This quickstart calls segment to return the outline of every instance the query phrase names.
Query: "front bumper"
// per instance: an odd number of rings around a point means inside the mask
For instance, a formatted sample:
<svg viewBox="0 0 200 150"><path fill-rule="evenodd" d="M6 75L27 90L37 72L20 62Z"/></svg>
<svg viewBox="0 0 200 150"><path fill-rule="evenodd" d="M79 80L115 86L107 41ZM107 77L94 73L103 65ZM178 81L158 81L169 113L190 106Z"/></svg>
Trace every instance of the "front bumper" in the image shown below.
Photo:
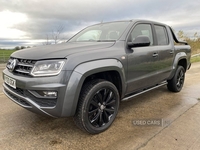
<svg viewBox="0 0 200 150"><path fill-rule="evenodd" d="M72 111L72 106L68 105L68 106L63 107L66 100L66 93L68 82L72 72L70 71L61 71L60 75L48 77L31 77L15 75L10 72L6 69L3 72L3 78L5 74L7 76L8 76L13 79L16 80L16 89L13 88L5 83L3 85L4 88L3 91L10 99L22 107L27 109L35 113L40 114L47 115L53 117L63 117L63 109L67 109L67 113L64 114L64 116L71 116L70 112ZM58 93L57 98L52 99L48 98L39 98L32 94L30 91L39 91L37 90L44 91L55 91ZM72 102L69 102L69 104L72 104Z"/></svg>

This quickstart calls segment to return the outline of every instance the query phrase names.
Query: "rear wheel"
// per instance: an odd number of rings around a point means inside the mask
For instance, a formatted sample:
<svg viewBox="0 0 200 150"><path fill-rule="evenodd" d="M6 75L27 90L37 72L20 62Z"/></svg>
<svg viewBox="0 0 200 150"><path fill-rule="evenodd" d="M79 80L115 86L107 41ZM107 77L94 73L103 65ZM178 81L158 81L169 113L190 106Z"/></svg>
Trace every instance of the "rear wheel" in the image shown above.
<svg viewBox="0 0 200 150"><path fill-rule="evenodd" d="M183 86L185 78L185 68L184 70L183 66L178 66L174 76L171 80L168 80L168 84L167 86L170 91L175 92L180 92Z"/></svg>
<svg viewBox="0 0 200 150"><path fill-rule="evenodd" d="M76 113L74 117L75 124L82 130L92 134L96 134L104 131L109 128L109 127L113 122L117 114L119 106L119 96L118 91L114 84L110 82L103 80L94 80L84 85L80 95L79 102Z"/></svg>

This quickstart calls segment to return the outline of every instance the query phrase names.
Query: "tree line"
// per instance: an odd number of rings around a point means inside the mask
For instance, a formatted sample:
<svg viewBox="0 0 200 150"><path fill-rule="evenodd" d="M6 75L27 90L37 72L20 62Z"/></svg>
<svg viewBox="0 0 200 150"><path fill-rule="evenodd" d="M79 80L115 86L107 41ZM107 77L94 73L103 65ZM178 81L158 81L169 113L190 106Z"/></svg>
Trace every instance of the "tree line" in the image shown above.
<svg viewBox="0 0 200 150"><path fill-rule="evenodd" d="M20 50L28 48L32 48L29 46L25 47L27 46L17 46L13 49L16 50Z"/></svg>
<svg viewBox="0 0 200 150"><path fill-rule="evenodd" d="M185 41L190 45L192 50L192 54L196 54L200 53L200 37L196 31L192 36L189 36L186 34L181 30L180 31L179 30L177 34L178 38L179 39Z"/></svg>

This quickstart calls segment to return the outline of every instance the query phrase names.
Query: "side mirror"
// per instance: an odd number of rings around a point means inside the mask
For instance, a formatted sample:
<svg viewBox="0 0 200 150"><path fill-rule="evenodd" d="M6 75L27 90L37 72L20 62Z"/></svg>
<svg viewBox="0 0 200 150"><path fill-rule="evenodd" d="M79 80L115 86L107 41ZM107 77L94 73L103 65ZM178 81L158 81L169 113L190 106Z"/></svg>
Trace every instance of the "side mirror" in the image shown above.
<svg viewBox="0 0 200 150"><path fill-rule="evenodd" d="M134 41L130 42L128 42L128 45L130 48L135 47L149 46L151 42L150 41L149 37L144 35L139 35L141 36L136 37Z"/></svg>

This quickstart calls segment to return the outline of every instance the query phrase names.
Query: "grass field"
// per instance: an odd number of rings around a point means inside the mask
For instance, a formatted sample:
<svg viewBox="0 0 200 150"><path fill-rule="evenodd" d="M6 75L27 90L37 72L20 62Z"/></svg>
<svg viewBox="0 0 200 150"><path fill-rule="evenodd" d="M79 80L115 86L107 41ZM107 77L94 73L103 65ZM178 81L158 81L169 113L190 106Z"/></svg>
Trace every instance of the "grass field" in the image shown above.
<svg viewBox="0 0 200 150"><path fill-rule="evenodd" d="M200 56L195 56L197 57L192 57L191 59L191 63L200 62Z"/></svg>
<svg viewBox="0 0 200 150"><path fill-rule="evenodd" d="M0 49L0 63L6 63L10 56L15 50L4 50Z"/></svg>

